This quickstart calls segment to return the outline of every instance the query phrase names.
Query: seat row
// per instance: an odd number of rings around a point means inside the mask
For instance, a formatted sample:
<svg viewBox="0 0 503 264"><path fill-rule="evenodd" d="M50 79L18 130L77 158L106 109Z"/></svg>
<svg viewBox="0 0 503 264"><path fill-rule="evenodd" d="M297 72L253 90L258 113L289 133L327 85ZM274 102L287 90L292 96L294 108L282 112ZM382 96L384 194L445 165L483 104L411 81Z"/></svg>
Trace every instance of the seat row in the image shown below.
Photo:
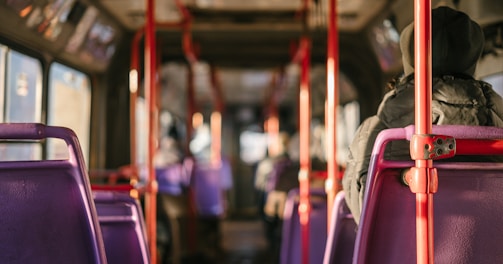
<svg viewBox="0 0 503 264"><path fill-rule="evenodd" d="M143 218L137 201L125 195L107 192L92 192L77 137L70 129L36 124L0 124L0 139L13 141L58 138L64 140L68 147L68 160L0 161L0 262L11 263L106 263L148 263L148 250L145 242ZM312 250L310 257L311 263L416 263L415 224L415 199L409 188L400 180L404 170L414 166L412 161L384 160L385 145L392 140L409 140L414 131L413 127L384 130L378 137L373 152L360 225L356 227L344 202L344 192L339 193L335 202L330 230L326 231L326 196L318 191L312 190L310 246ZM503 218L503 163L477 160L480 155L502 155L503 129L487 127L440 126L432 128L435 134L448 135L456 138L458 155L472 155L464 161L434 161L438 172L439 191L434 195L434 241L435 263L498 263L503 257L499 246L503 241L503 230L498 222ZM300 227L298 220L298 193L292 190L286 203L281 258L283 263L295 263L299 261Z"/></svg>
<svg viewBox="0 0 503 264"><path fill-rule="evenodd" d="M500 246L503 242L503 230L500 224L503 214L503 163L498 161L495 155L503 155L503 129L491 127L453 126L433 126L433 134L455 137L457 153L455 159L441 160L433 162L438 174L438 191L434 195L434 263L499 263L503 257ZM384 153L387 143L396 140L410 140L414 132L414 126L385 130L378 136L373 150L360 223L357 227L344 200L344 191L338 192L333 207L330 228L327 235L320 226L326 226L326 210L319 205L319 199L312 199L309 263L351 263L355 264L370 263L416 263L416 208L415 195L401 179L404 172L415 165L412 161L385 160ZM282 242L281 263L300 263L300 226L296 209L298 193L291 191L285 211L285 223ZM321 197L317 191L313 191L310 197Z"/></svg>
<svg viewBox="0 0 503 264"><path fill-rule="evenodd" d="M126 194L102 191L91 192L89 179L77 137L70 129L39 124L0 124L0 140L5 141L44 140L48 138L57 138L65 141L68 148L68 159L52 160L0 161L0 234L0 263L80 263L84 264L95 263L149 263L142 211L137 201Z"/></svg>

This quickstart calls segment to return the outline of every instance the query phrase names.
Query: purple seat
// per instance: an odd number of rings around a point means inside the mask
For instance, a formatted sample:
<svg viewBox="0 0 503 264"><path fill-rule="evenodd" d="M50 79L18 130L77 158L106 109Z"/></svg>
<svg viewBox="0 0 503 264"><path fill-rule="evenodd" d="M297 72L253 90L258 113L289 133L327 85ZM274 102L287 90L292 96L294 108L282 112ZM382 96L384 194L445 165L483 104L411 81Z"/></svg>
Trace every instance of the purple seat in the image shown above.
<svg viewBox="0 0 503 264"><path fill-rule="evenodd" d="M356 234L357 226L349 209L345 201L345 194L343 190L337 193L334 201L331 219L331 228L329 231L326 244L323 262L325 264L341 264L352 263L353 251L356 238Z"/></svg>
<svg viewBox="0 0 503 264"><path fill-rule="evenodd" d="M71 130L59 127L52 127L39 124L0 124L0 139L31 140L41 140L47 138L61 138L67 143L69 151L69 160L4 161L0 161L0 263L83 263L106 263L106 257L100 229L94 204L91 196L90 185L77 136Z"/></svg>
<svg viewBox="0 0 503 264"><path fill-rule="evenodd" d="M299 189L292 189L288 194L287 200L285 205L284 216L282 231L280 259L280 264L292 264L301 263L301 228L298 210L299 202ZM321 189L312 189L310 192L311 209L309 231L310 236L309 263L322 263L327 231L327 200L326 193Z"/></svg>
<svg viewBox="0 0 503 264"><path fill-rule="evenodd" d="M218 217L224 213L224 209L223 190L228 189L232 182L229 178L233 176L228 173L228 168L220 166L213 166L210 164L200 164L200 163L195 166L192 182L194 189L196 207L199 214L204 217Z"/></svg>
<svg viewBox="0 0 503 264"><path fill-rule="evenodd" d="M140 205L136 200L127 194L123 193L108 191L94 191L94 199L101 228L107 256L108 264L149 264L149 258L144 219Z"/></svg>
<svg viewBox="0 0 503 264"><path fill-rule="evenodd" d="M435 161L433 165L437 168L439 185L438 191L434 196L434 253L435 263L500 263L503 258L501 247L503 243L503 229L500 224L503 217L503 163L474 162ZM416 263L415 195L398 180L402 171L413 166L413 162L384 160L383 156L385 144L392 140L409 139L415 129L411 126L406 128L391 129L381 132L376 141L373 151L361 221L357 236L353 263ZM503 138L503 129L490 127L444 126L434 126L433 134L449 135L459 139L464 138L481 139L486 138L499 139Z"/></svg>

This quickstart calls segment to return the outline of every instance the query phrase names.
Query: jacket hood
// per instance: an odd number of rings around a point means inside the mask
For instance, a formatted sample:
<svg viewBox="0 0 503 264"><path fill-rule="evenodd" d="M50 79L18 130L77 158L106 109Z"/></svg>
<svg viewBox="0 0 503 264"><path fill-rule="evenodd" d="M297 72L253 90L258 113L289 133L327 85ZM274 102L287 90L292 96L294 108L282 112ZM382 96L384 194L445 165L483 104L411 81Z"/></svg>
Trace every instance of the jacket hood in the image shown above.
<svg viewBox="0 0 503 264"><path fill-rule="evenodd" d="M433 75L441 75L459 73L463 73L472 76L474 73L476 64L482 52L484 44L484 37L483 32L479 25L468 17L465 13L455 10L445 6L441 6L432 10L432 71ZM405 76L414 72L414 24L412 23L403 29L400 39L400 45Z"/></svg>
<svg viewBox="0 0 503 264"><path fill-rule="evenodd" d="M447 75L440 77L434 77L432 80L432 123L440 125L444 124L473 125L487 125L488 117L487 109L493 107L495 103L502 102L494 99L500 96L491 95L491 103L487 102L486 94L491 93L492 89L488 83L470 78L462 79ZM378 109L377 115L383 124L388 128L403 127L414 123L414 78L409 78L399 83L398 83L394 89L386 93Z"/></svg>

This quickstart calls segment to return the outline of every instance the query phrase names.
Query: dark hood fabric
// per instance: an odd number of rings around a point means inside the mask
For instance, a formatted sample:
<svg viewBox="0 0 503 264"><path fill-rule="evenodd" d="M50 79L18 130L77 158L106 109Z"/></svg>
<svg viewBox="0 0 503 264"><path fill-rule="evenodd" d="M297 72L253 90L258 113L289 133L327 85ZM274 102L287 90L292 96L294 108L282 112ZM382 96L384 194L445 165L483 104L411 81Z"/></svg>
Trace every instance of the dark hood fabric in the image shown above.
<svg viewBox="0 0 503 264"><path fill-rule="evenodd" d="M476 64L482 52L484 44L484 37L483 32L479 25L468 17L465 13L443 6L432 10L432 26L431 30L432 38L432 71L434 76L438 76L456 73L463 73L471 76L474 73ZM412 23L403 29L400 39L400 45L402 53L402 59L404 70L406 76L414 72L414 24Z"/></svg>
<svg viewBox="0 0 503 264"><path fill-rule="evenodd" d="M502 116L491 118L491 112L494 107L501 108L502 103L499 96L492 95L494 92L490 84L470 78L461 79L446 74L445 76L433 78L432 85L432 123L439 125L447 125L451 124L464 125L493 126ZM391 91L386 94L378 109L377 115L383 124L388 128L403 127L413 124L414 120L414 79L402 81Z"/></svg>

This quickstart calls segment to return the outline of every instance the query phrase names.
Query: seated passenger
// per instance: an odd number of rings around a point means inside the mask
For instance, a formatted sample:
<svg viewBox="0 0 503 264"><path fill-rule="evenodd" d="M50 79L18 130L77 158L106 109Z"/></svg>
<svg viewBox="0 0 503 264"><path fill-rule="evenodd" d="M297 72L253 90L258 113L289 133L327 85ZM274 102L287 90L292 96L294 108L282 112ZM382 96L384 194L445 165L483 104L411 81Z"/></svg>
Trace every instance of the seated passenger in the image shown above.
<svg viewBox="0 0 503 264"><path fill-rule="evenodd" d="M438 125L459 125L492 126L503 127L503 100L492 88L490 84L473 79L476 64L483 50L484 44L484 37L480 26L464 13L443 6L432 10L432 123ZM377 114L365 120L358 129L350 148L347 166L343 179L343 188L346 194L346 201L353 214L355 221L359 223L369 163L374 142L379 132L388 128L404 127L414 123L414 27L411 23L401 32L400 43L404 72L403 76L394 82L389 83L391 90L386 93L378 109ZM409 144L405 142L394 142L387 147L385 155L387 159L410 159L409 152Z"/></svg>

